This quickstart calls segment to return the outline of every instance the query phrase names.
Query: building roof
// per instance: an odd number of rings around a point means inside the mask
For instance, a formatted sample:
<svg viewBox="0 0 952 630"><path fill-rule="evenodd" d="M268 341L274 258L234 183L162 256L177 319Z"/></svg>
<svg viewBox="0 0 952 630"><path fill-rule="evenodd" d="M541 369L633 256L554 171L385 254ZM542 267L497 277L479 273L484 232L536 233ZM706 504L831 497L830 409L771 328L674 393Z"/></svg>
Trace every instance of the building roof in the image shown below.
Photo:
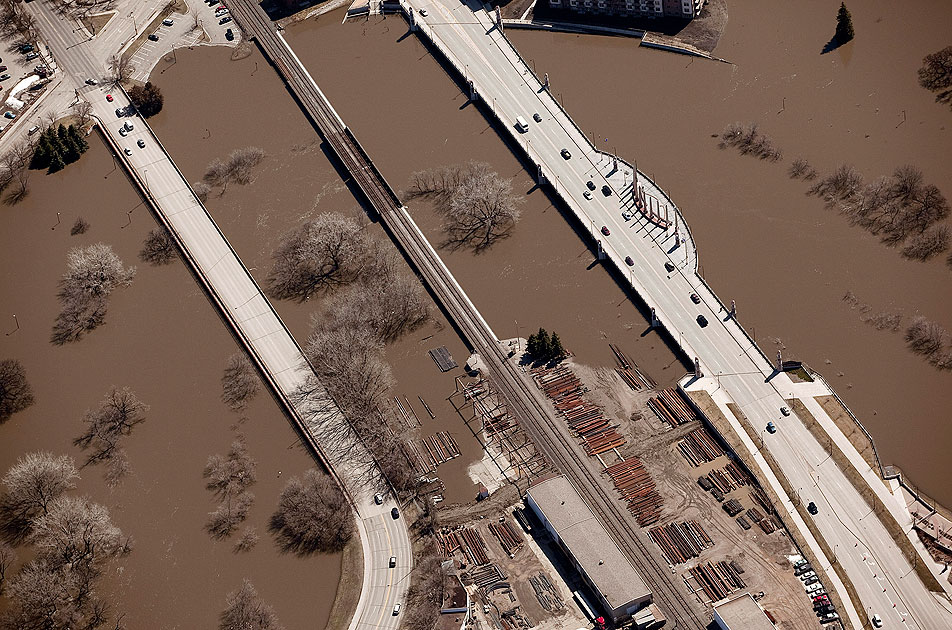
<svg viewBox="0 0 952 630"><path fill-rule="evenodd" d="M651 595L643 579L636 571L566 477L560 476L539 483L531 487L528 493L574 558L613 609Z"/></svg>
<svg viewBox="0 0 952 630"><path fill-rule="evenodd" d="M775 627L758 604L748 592L744 595L715 606L714 610L729 630L775 630Z"/></svg>

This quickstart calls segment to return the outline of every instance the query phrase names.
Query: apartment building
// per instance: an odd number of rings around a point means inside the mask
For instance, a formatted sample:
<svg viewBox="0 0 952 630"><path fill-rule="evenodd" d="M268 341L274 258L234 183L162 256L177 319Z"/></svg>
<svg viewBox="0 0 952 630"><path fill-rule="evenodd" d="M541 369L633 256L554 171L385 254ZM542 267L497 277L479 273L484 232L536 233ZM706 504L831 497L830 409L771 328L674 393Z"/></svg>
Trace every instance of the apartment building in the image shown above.
<svg viewBox="0 0 952 630"><path fill-rule="evenodd" d="M550 7L558 9L566 9L584 14L589 13L594 14L657 18L664 17L677 17L691 19L698 16L704 4L704 0L548 0Z"/></svg>

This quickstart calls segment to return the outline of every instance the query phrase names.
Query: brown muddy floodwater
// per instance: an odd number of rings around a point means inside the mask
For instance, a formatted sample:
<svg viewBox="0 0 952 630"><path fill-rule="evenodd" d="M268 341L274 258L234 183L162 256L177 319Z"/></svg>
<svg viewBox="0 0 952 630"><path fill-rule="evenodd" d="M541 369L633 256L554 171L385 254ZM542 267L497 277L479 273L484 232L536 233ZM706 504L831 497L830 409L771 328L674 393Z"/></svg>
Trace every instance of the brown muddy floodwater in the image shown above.
<svg viewBox="0 0 952 630"><path fill-rule="evenodd" d="M115 491L102 482L102 467L84 468L78 490L108 507L115 523L137 542L131 555L111 564L103 586L116 610L125 612L126 627L168 629L214 628L227 594L249 578L289 630L324 626L340 576L340 555L326 555L303 559L279 553L267 531L267 522L286 479L314 466L280 409L265 391L247 409L240 427L258 464L258 482L252 489L257 498L246 523L256 528L261 540L252 552L236 555L230 550L234 540L214 543L202 529L208 514L216 505L203 483L202 471L209 454L226 453L239 417L220 402L222 371L229 356L239 348L181 261L158 269L136 261L145 234L156 224L97 136L90 137L91 150L80 161L53 176L33 172L29 197L16 207L0 206L0 328L5 333L14 330L12 314L16 313L21 329L0 337L0 357L20 359L35 390L36 404L0 426L0 471L5 472L24 453L41 450L72 455L80 464L83 455L71 440L82 432L82 413L98 404L112 385L130 387L150 408L146 419L125 442L133 472ZM133 286L117 291L111 299L105 325L79 342L56 348L47 341L59 306L55 297L69 247L98 242L110 244L126 264L139 267ZM69 228L79 215L92 224L86 235L70 236Z"/></svg>
<svg viewBox="0 0 952 630"><path fill-rule="evenodd" d="M786 176L790 160L802 155L823 173L843 162L853 163L870 180L913 163L950 198L950 111L915 82L922 57L947 45L952 5L932 0L903 6L881 0L852 8L857 40L831 53L820 54L833 32L837 2L730 2L730 21L716 53L732 65L639 48L636 40L508 31L521 52L549 76L576 121L657 179L684 211L698 246L703 274L724 300L737 300L740 317L770 356L779 348L822 372L872 433L884 463L900 465L917 485L941 502L952 505L947 469L952 432L947 403L952 374L939 372L906 351L901 334L879 332L863 323L841 298L849 290L875 311L902 310L907 320L919 313L952 329L952 276L941 260L913 264L803 193L809 187ZM472 159L486 161L527 195L522 218L512 237L482 255L443 251L447 263L500 337L525 334L540 325L557 331L584 363L611 364L607 342L618 342L660 382L670 382L684 371L656 335L640 336L646 322L599 264L591 268L592 252L529 176L476 107L469 105L455 82L398 18L378 18L341 25L340 12L290 28L288 41L395 188L406 188L411 172ZM783 151L786 159L774 165L717 148L713 135L732 122L757 122ZM437 221L426 207L409 204L431 240L438 241Z"/></svg>

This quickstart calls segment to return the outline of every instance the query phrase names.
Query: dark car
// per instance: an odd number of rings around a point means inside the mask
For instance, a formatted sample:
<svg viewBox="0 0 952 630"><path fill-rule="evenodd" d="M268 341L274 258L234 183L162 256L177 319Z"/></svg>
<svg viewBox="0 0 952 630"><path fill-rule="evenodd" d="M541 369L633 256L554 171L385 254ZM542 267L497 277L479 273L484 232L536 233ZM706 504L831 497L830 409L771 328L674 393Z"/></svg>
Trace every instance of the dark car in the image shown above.
<svg viewBox="0 0 952 630"><path fill-rule="evenodd" d="M399 518L399 512L398 510L395 506L391 511L391 515L394 520L395 518L395 520Z"/></svg>
<svg viewBox="0 0 952 630"><path fill-rule="evenodd" d="M5 65L0 65L0 72L6 71L9 68Z"/></svg>
<svg viewBox="0 0 952 630"><path fill-rule="evenodd" d="M810 501L807 507L807 511L811 514L814 515L818 514L818 509L814 502Z"/></svg>
<svg viewBox="0 0 952 630"><path fill-rule="evenodd" d="M696 319L696 320L700 327L704 328L708 325L708 321L704 315L698 315Z"/></svg>
<svg viewBox="0 0 952 630"><path fill-rule="evenodd" d="M124 117L123 116L123 109L121 108L117 108L115 111L116 114L118 118Z"/></svg>
<svg viewBox="0 0 952 630"><path fill-rule="evenodd" d="M589 189L590 190L594 191L596 188L596 186L593 181L589 180L586 184Z"/></svg>
<svg viewBox="0 0 952 630"><path fill-rule="evenodd" d="M536 113L534 113L533 116L533 118L537 123L542 122L542 118L540 114Z"/></svg>
<svg viewBox="0 0 952 630"><path fill-rule="evenodd" d="M634 262L630 256L627 256L625 259L626 264L629 266L633 266L634 264Z"/></svg>
<svg viewBox="0 0 952 630"><path fill-rule="evenodd" d="M24 54L28 53L33 51L34 49L33 45L31 44L26 43L19 46L19 51Z"/></svg>
<svg viewBox="0 0 952 630"><path fill-rule="evenodd" d="M668 261L664 264L666 271L670 272L674 272L675 268L674 264L669 261Z"/></svg>
<svg viewBox="0 0 952 630"><path fill-rule="evenodd" d="M690 300L691 299L693 303L698 304L700 303L700 299L698 295L696 293L692 293L690 296Z"/></svg>
<svg viewBox="0 0 952 630"><path fill-rule="evenodd" d="M10 78L10 75L5 73L4 74L0 74L0 81L2 81L6 80Z"/></svg>
<svg viewBox="0 0 952 630"><path fill-rule="evenodd" d="M610 231L608 227L606 226L602 226L601 231L603 235L608 236L610 235Z"/></svg>
<svg viewBox="0 0 952 630"><path fill-rule="evenodd" d="M232 18L229 16L224 16L219 22L220 25L227 24L225 23L231 22Z"/></svg>
<svg viewBox="0 0 952 630"><path fill-rule="evenodd" d="M568 149L564 148L563 148L560 153L563 158L567 160L571 158L571 154Z"/></svg>
<svg viewBox="0 0 952 630"><path fill-rule="evenodd" d="M158 41L159 39L158 35L157 35L154 33L151 34L147 36L150 41Z"/></svg>
<svg viewBox="0 0 952 630"><path fill-rule="evenodd" d="M607 197L607 196L611 196L612 192L611 188L607 184L602 186L601 190L603 194Z"/></svg>
<svg viewBox="0 0 952 630"><path fill-rule="evenodd" d="M226 30L225 35L226 40L230 41L234 40L234 36L233 32L231 28L230 28Z"/></svg>

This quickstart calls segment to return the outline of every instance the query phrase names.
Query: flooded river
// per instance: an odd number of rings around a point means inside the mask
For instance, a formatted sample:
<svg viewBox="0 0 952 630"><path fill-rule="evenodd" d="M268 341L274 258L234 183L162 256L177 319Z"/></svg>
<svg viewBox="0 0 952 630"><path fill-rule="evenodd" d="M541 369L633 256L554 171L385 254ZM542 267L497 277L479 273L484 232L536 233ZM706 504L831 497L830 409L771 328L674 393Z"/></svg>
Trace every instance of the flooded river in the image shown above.
<svg viewBox="0 0 952 630"><path fill-rule="evenodd" d="M231 549L234 540L216 543L202 530L208 513L217 507L201 476L208 455L227 452L239 417L221 402L220 378L227 359L238 347L181 261L158 269L136 261L145 234L156 225L98 137L92 136L90 151L77 163L52 176L33 172L29 197L16 207L0 206L0 328L5 333L15 330L12 314L16 313L20 329L0 336L0 358L19 358L35 391L36 404L0 426L0 471L4 472L24 453L41 450L70 454L81 464L83 454L71 441L83 431L82 413L96 406L112 385L131 388L150 408L145 420L125 441L133 474L112 491L102 481L102 467L85 468L78 491L107 506L115 523L136 541L132 554L110 564L103 586L115 610L126 612L125 623L128 628L185 629L215 627L226 597L247 576L289 630L325 624L340 576L340 555L320 556L304 560L278 552L267 531L267 522L286 479L313 465L276 403L264 392L246 409L240 428L257 463L258 483L251 488L257 499L245 524L255 527L261 540L253 551L236 555ZM126 264L139 267L132 286L113 293L104 325L74 345L52 346L48 340L58 306L55 295L69 247L100 242L110 244ZM81 215L92 225L86 235L70 236L70 225Z"/></svg>
<svg viewBox="0 0 952 630"><path fill-rule="evenodd" d="M912 263L804 194L807 186L786 177L789 161L802 155L823 173L843 162L853 163L870 181L906 163L915 165L950 197L949 110L916 84L922 57L945 46L952 8L939 2L923 2L920 11L882 1L853 9L857 40L831 53L820 54L833 33L835 5L731 2L729 24L716 53L731 65L638 48L636 40L508 31L521 52L552 78L554 90L583 129L591 131L656 178L683 210L697 241L703 274L724 300L737 300L741 321L753 332L769 356L779 349L822 372L873 434L885 463L900 465L921 488L944 503L952 504L945 466L952 435L945 398L952 375L938 372L906 350L901 335L875 331L841 299L848 290L875 312L901 310L909 318L920 313L952 329L949 271L942 262ZM592 253L531 179L480 113L398 17L341 24L337 13L289 29L288 40L395 188L405 188L413 171L474 159L486 161L528 195L514 236L481 255L443 251L446 261L499 336L506 337L542 326L556 330L583 362L611 364L607 341L618 342L659 380L667 383L684 371L654 335L639 337L646 323L600 266L590 267ZM718 149L715 135L731 122L757 122L784 152L785 159L776 165ZM433 240L439 240L436 219L426 209L410 203L415 216Z"/></svg>

